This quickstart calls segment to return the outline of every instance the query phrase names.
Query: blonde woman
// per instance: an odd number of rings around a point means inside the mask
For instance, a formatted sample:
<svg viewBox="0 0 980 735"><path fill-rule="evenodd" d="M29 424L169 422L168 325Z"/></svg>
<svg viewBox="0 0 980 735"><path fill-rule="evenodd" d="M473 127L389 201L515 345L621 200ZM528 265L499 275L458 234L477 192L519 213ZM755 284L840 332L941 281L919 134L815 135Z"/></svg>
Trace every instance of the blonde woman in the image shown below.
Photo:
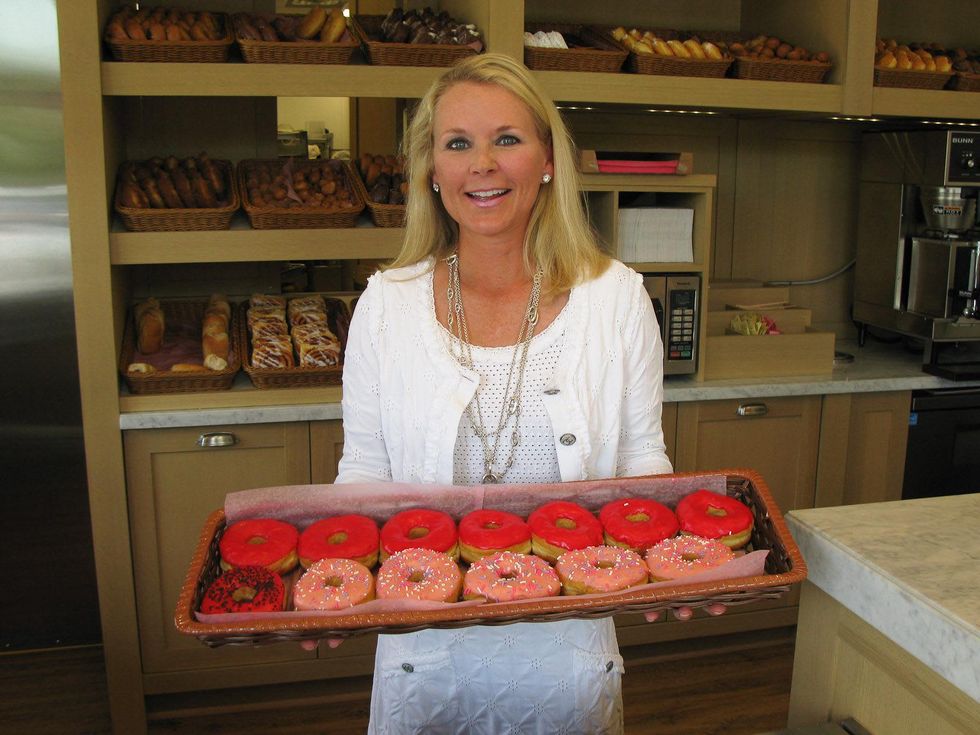
<svg viewBox="0 0 980 735"><path fill-rule="evenodd" d="M410 180L406 233L402 252L390 267L372 277L357 306L347 343L343 399L345 441L338 482L389 481L448 484L552 482L670 472L661 425L663 347L650 301L639 275L601 252L582 209L573 143L557 111L524 67L504 55L475 55L446 72L421 100L403 140ZM379 637L370 725L372 733L463 732L622 733L621 676L623 669L611 618L425 631Z"/></svg>

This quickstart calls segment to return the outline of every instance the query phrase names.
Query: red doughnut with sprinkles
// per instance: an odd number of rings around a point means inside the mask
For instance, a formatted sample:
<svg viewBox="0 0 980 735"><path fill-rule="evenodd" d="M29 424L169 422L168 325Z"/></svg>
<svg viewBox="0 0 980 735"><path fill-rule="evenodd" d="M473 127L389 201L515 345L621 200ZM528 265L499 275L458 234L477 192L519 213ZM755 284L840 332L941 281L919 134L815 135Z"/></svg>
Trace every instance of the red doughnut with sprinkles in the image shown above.
<svg viewBox="0 0 980 735"><path fill-rule="evenodd" d="M297 564L298 558L296 549L299 534L296 528L288 523L274 519L263 518L238 521L227 528L219 541L220 561L221 568L227 570L242 566L263 566L271 571L281 575L291 571Z"/></svg>
<svg viewBox="0 0 980 735"><path fill-rule="evenodd" d="M263 566L252 565L234 568L222 574L209 586L201 601L200 612L208 614L250 612L277 612L283 610L285 594L284 585L280 577Z"/></svg>
<svg viewBox="0 0 980 735"><path fill-rule="evenodd" d="M397 513L384 524L380 533L380 554L382 562L396 552L413 548L429 549L447 554L456 560L459 555L457 526L451 516L441 511L422 509L412 509Z"/></svg>
<svg viewBox="0 0 980 735"><path fill-rule="evenodd" d="M325 558L338 558L354 560L369 568L377 563L379 555L379 529L374 520L366 516L357 514L347 514L319 520L309 526L300 534L297 547L300 564L306 570L314 563Z"/></svg>
<svg viewBox="0 0 980 735"><path fill-rule="evenodd" d="M603 527L605 544L622 547L639 553L661 541L677 534L679 527L677 517L671 509L659 502L642 498L627 498L608 503L599 511L599 519Z"/></svg>
<svg viewBox="0 0 980 735"><path fill-rule="evenodd" d="M718 540L733 549L738 549L746 545L750 538L754 522L751 511L736 499L704 489L700 489L684 497L677 505L676 512L682 533Z"/></svg>
<svg viewBox="0 0 980 735"><path fill-rule="evenodd" d="M554 501L542 505L529 515L528 521L532 534L532 552L553 564L566 551L601 545L603 540L603 533L601 524L593 514L578 504L567 501Z"/></svg>
<svg viewBox="0 0 980 735"><path fill-rule="evenodd" d="M502 551L509 551L527 555L531 549L531 531L526 522L519 515L497 510L483 509L471 512L462 518L459 524L460 557L466 562L471 564L484 557Z"/></svg>

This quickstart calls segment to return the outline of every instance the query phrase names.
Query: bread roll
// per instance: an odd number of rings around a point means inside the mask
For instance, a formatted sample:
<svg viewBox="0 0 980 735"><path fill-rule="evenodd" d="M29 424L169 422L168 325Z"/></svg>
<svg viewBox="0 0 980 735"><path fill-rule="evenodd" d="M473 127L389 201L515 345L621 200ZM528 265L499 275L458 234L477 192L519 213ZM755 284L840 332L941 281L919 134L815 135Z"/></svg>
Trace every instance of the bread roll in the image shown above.
<svg viewBox="0 0 980 735"><path fill-rule="evenodd" d="M163 341L165 329L165 318L158 301L154 298L150 298L134 306L134 319L137 337L137 350L143 354L153 354L161 348Z"/></svg>

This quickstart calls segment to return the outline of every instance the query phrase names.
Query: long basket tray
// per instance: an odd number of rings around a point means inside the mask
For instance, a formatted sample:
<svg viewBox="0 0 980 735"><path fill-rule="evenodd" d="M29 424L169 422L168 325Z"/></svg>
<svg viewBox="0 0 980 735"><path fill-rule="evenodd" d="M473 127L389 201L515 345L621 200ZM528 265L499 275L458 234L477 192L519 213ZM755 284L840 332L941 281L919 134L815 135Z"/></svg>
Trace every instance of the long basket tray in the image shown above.
<svg viewBox="0 0 980 735"><path fill-rule="evenodd" d="M320 64L335 65L349 64L354 53L360 48L360 43L351 28L347 30L348 39L333 43L327 43L317 40L277 41L251 40L241 37L236 24L236 40L244 60L248 63ZM275 16L265 15L269 19Z"/></svg>
<svg viewBox="0 0 980 735"><path fill-rule="evenodd" d="M118 180L114 200L114 208L127 230L136 232L205 231L229 229L234 214L240 207L239 189L231 162L224 160L213 160L215 164L221 172L229 189L229 198L224 206L213 208L134 208L123 206L120 200L120 186Z"/></svg>
<svg viewBox="0 0 980 735"><path fill-rule="evenodd" d="M132 315L127 315L118 368L123 379L132 394L168 394L225 390L230 388L241 366L241 351L236 338L236 311L233 306L229 329L230 350L227 368L221 371L205 370L201 372L175 372L160 370L150 374L135 373L127 370L137 352L135 330ZM160 303L167 324L187 323L200 325L207 302L200 300L164 300Z"/></svg>
<svg viewBox="0 0 980 735"><path fill-rule="evenodd" d="M799 61L778 58L772 59L753 59L740 57L735 59L733 67L732 76L739 79L809 83L822 83L832 66L831 62Z"/></svg>
<svg viewBox="0 0 980 735"><path fill-rule="evenodd" d="M952 90L963 91L980 92L980 73L963 72L957 71L947 87Z"/></svg>
<svg viewBox="0 0 980 735"><path fill-rule="evenodd" d="M394 43L381 40L380 27L385 15L354 15L351 20L356 35L360 37L369 63L375 65L439 67L450 66L464 57L476 54L476 50L467 45Z"/></svg>
<svg viewBox="0 0 980 735"><path fill-rule="evenodd" d="M216 510L206 521L177 602L175 621L178 632L195 636L209 646L251 645L325 638L346 638L369 633L405 633L431 628L456 628L474 625L497 625L518 622L543 622L577 618L600 618L622 613L658 611L683 606L698 608L717 603L735 606L763 599L777 599L806 578L806 565L763 478L753 470L733 469L719 471L727 477L727 493L749 506L755 521L751 544L756 549L769 549L764 575L693 584L679 584L638 591L586 597L563 596L509 603L495 603L425 611L360 613L327 617L266 614L244 623L202 623L194 617L204 593L220 572L219 542L226 525L223 510Z"/></svg>
<svg viewBox="0 0 980 735"><path fill-rule="evenodd" d="M371 200L365 184L355 166L351 166L354 173L353 178L361 196L364 200L372 221L377 227L394 228L404 227L407 208L405 204L400 205L375 202Z"/></svg>
<svg viewBox="0 0 980 735"><path fill-rule="evenodd" d="M251 341L248 334L247 319L248 302L244 302L238 308L237 340L242 357L242 366L254 385L259 389L274 388L301 387L341 384L343 368L343 359L350 319L350 313L342 300L323 295L327 308L328 326L341 342L341 359L338 365L326 367L259 368L251 366Z"/></svg>
<svg viewBox="0 0 980 735"><path fill-rule="evenodd" d="M909 69L909 70L886 69L874 68L874 86L894 88L929 89L936 90L944 88L953 76L953 72L939 72Z"/></svg>
<svg viewBox="0 0 980 735"><path fill-rule="evenodd" d="M105 37L106 44L115 60L127 62L198 63L222 63L227 61L234 40L228 16L223 13L213 13L224 32L222 38L215 40L186 40L180 41L158 40L121 40Z"/></svg>
<svg viewBox="0 0 980 735"><path fill-rule="evenodd" d="M250 166L256 163L265 163L260 159L247 159L239 162L237 176L242 199L242 206L246 213L253 229L289 229L350 228L355 227L359 216L365 207L365 203L356 184L356 176L348 162L334 159L341 166L351 192L353 207L344 208L305 207L283 208L271 206L255 206L250 203L247 194L246 179ZM296 159L293 164L299 166L309 165L317 162ZM276 165L285 165L285 160L276 160Z"/></svg>
<svg viewBox="0 0 980 735"><path fill-rule="evenodd" d="M540 70L619 73L628 55L628 51L601 32L588 26L563 24L527 23L524 29L531 33L539 31L556 31L566 36L570 35L579 39L586 45L561 49L524 46L524 63L529 69Z"/></svg>

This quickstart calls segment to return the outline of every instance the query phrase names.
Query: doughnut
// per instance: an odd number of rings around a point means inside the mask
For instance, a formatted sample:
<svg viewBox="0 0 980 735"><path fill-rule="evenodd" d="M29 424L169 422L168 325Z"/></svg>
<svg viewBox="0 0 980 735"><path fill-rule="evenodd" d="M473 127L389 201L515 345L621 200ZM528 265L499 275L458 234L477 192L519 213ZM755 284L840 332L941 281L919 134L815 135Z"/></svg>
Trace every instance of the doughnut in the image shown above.
<svg viewBox="0 0 980 735"><path fill-rule="evenodd" d="M529 515L528 521L532 534L532 552L552 563L566 551L601 545L603 540L602 526L593 514L578 504L566 501L553 501L540 506Z"/></svg>
<svg viewBox="0 0 980 735"><path fill-rule="evenodd" d="M500 551L510 551L522 554L531 553L531 531L527 524L520 516L503 511L483 509L471 512L462 518L459 524L459 535L460 555L465 562L472 564L481 558Z"/></svg>
<svg viewBox="0 0 980 735"><path fill-rule="evenodd" d="M374 580L369 569L359 562L345 558L324 558L313 563L293 586L293 607L297 610L340 610L374 599Z"/></svg>
<svg viewBox="0 0 980 735"><path fill-rule="evenodd" d="M648 569L640 555L628 549L614 546L592 546L563 553L556 563L555 568L563 586L563 594L570 595L615 592L648 582Z"/></svg>
<svg viewBox="0 0 980 735"><path fill-rule="evenodd" d="M297 547L300 564L307 569L315 562L325 558L341 558L354 560L369 568L377 563L379 552L379 530L374 520L366 516L355 514L348 514L319 520L307 527L299 536Z"/></svg>
<svg viewBox="0 0 980 735"><path fill-rule="evenodd" d="M743 547L749 541L753 525L753 517L751 511L736 499L707 490L701 489L684 497L677 505L676 510L681 532L706 538L718 539L731 548L736 549Z"/></svg>
<svg viewBox="0 0 980 735"><path fill-rule="evenodd" d="M227 570L235 567L253 565L263 566L281 575L290 571L296 566L298 559L296 549L298 534L297 528L288 523L273 519L249 519L234 523L226 529L219 542L222 569Z"/></svg>
<svg viewBox="0 0 980 735"><path fill-rule="evenodd" d="M207 614L245 612L275 612L283 610L285 594L283 582L279 576L263 566L247 565L234 568L222 574L208 587L201 601L200 611Z"/></svg>
<svg viewBox="0 0 980 735"><path fill-rule="evenodd" d="M457 527L451 516L440 511L421 509L414 509L400 512L391 517L383 526L380 533L380 554L382 562L396 552L412 548L425 548L445 553L456 559L459 553Z"/></svg>
<svg viewBox="0 0 980 735"><path fill-rule="evenodd" d="M464 577L463 594L464 599L486 598L488 602L506 602L559 595L561 587L560 581L555 571L544 559L526 554L509 551L502 551L480 558L468 569Z"/></svg>
<svg viewBox="0 0 980 735"><path fill-rule="evenodd" d="M604 540L607 545L624 547L640 553L664 539L676 535L679 529L677 517L671 509L656 501L640 498L628 498L610 502L601 508L598 516L604 530Z"/></svg>
<svg viewBox="0 0 980 735"><path fill-rule="evenodd" d="M376 594L378 599L427 600L445 602L454 602L458 599L462 581L462 575L456 562L444 552L423 548L411 548L394 553L384 561L378 572L376 583Z"/></svg>
<svg viewBox="0 0 980 735"><path fill-rule="evenodd" d="M653 581L672 581L719 566L733 559L735 554L730 548L720 541L697 536L681 535L664 540L647 551L646 563Z"/></svg>

